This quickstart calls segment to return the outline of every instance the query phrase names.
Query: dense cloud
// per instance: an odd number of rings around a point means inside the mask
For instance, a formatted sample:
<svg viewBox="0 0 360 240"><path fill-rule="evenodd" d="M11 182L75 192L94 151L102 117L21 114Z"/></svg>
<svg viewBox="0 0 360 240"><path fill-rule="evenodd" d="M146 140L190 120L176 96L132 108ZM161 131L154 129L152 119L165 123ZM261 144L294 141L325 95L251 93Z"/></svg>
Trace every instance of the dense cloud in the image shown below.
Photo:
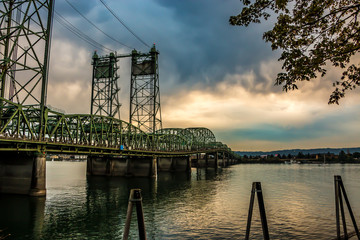
<svg viewBox="0 0 360 240"><path fill-rule="evenodd" d="M260 25L247 29L230 26L228 22L228 17L241 9L238 1L222 1L220 5L217 0L181 1L144 1L120 2L110 1L108 4L127 24L138 35L149 45L155 42L160 52L160 70L164 81L176 75L175 83L192 85L201 82L211 84L221 81L226 74L246 71L253 68L256 75L259 61L270 59L274 55L266 44L261 40L261 34L263 30ZM84 4L85 1L75 1L69 0L76 8L99 26L102 30L128 45L144 52L149 50L128 32L117 22L99 1L89 1L89 4ZM58 2L56 6L58 12L69 19L73 24L98 41L112 49L123 51L131 51L125 48L125 49L106 37L94 28L65 2ZM62 37L70 38L72 33L59 29ZM82 42L86 49L92 49L86 43ZM262 77L258 76L256 81L265 81ZM74 40L79 43L83 40ZM56 24L57 27L62 27Z"/></svg>
<svg viewBox="0 0 360 240"><path fill-rule="evenodd" d="M229 26L228 17L241 12L241 3L237 0L181 0L176 1L160 0L114 1L106 0L107 5L142 39L150 46L155 43L159 51L160 81L163 121L165 127L182 127L203 126L213 129L219 140L227 143L235 149L269 150L296 147L356 146L360 144L355 136L360 134L356 125L359 121L359 94L350 93L340 107L327 105L328 96L332 90L330 84L341 75L337 70L331 70L325 79L300 84L300 91L286 94L281 91L281 87L273 86L276 75L281 69L281 63L277 61L280 53L271 51L270 46L262 40L262 33L271 27L271 22L251 26L247 28ZM51 105L62 108L68 112L89 113L91 84L91 59L94 49L101 54L107 54L100 49L90 45L79 38L55 21L52 48L48 100ZM127 48L113 41L94 28L64 1L56 1L56 11L81 30L103 45L120 53L128 53L133 48L145 52L150 51L120 24L98 0L67 0L105 32L131 48ZM121 84L122 119L127 120L129 100L129 60L121 60L120 65Z"/></svg>

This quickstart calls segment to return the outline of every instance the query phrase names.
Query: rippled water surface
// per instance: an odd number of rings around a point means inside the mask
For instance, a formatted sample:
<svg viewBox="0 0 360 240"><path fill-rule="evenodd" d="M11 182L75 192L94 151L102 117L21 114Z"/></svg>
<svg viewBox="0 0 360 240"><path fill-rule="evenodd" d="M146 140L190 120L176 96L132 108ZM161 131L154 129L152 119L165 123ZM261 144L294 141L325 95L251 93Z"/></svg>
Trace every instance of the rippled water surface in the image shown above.
<svg viewBox="0 0 360 240"><path fill-rule="evenodd" d="M95 177L86 177L86 162L47 162L47 198L33 198L21 196L0 195L0 229L5 229L5 234L12 234L6 239L121 239L123 233L129 193L132 188L142 188L146 230L148 239L244 239L252 182L260 181L262 185L266 211L271 239L330 239L336 236L334 192L334 175L341 175L358 223L360 222L360 165L252 165L248 164L232 166L221 171L192 169L192 173L160 173L157 179L139 178ZM252 239L262 239L262 233L258 209L255 203L251 233ZM135 211L131 227L131 239L138 239ZM348 227L352 229L349 220Z"/></svg>

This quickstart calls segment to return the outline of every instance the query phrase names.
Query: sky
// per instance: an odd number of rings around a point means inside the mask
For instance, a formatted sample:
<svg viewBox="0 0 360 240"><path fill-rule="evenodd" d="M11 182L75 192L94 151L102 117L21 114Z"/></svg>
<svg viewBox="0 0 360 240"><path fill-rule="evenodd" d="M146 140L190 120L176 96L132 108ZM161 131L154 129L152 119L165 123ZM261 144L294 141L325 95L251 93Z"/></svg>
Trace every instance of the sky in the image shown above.
<svg viewBox="0 0 360 240"><path fill-rule="evenodd" d="M159 72L163 128L207 127L213 131L217 139L237 151L266 151L299 148L303 149L332 147L339 148L360 147L360 95L358 89L349 93L341 100L340 105L328 105L329 96L333 90L332 83L341 77L341 71L329 67L327 76L308 82L300 83L298 91L283 92L281 86L274 86L277 73L281 72L282 63L278 61L280 52L272 51L269 43L263 42L262 33L272 28L272 20L258 24L252 24L248 27L231 26L228 22L229 17L237 14L243 9L239 0L116 0L103 0L137 36L150 46L154 44L159 52ZM67 113L90 113L92 65L91 58L96 49L101 56L109 53L99 47L93 46L74 35L57 21L54 21L51 48L50 71L47 101L49 105L63 110ZM104 32L130 48L125 47L109 38L95 28L81 16L64 0L56 0L55 11L93 39L120 54L130 53L133 48L144 53L150 50L117 21L99 0L67 0ZM129 121L130 59L120 59L119 79L121 108L121 120Z"/></svg>

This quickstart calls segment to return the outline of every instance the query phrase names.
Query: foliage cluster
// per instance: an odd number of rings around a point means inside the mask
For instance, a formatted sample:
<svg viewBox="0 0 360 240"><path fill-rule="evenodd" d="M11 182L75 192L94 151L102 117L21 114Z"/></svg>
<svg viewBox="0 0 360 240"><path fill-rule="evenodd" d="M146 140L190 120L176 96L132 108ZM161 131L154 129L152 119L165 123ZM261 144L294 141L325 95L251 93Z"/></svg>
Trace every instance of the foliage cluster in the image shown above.
<svg viewBox="0 0 360 240"><path fill-rule="evenodd" d="M264 40L271 43L272 50L281 49L282 51L281 56L279 60L284 62L282 68L284 72L278 73L275 85L282 85L285 91L297 89L297 83L301 81L309 81L320 76L323 77L327 74L327 64L331 64L334 67L342 70L342 76L338 81L334 82L334 89L329 99L329 104L336 103L338 104L340 99L345 96L345 91L354 89L360 85L360 64L356 58L360 50L360 29L359 22L360 4L359 0L246 0L241 0L244 7L239 15L230 17L229 22L233 25L247 26L251 23L260 23L260 19L268 20L273 13L277 16L277 20L273 28L263 34Z"/></svg>

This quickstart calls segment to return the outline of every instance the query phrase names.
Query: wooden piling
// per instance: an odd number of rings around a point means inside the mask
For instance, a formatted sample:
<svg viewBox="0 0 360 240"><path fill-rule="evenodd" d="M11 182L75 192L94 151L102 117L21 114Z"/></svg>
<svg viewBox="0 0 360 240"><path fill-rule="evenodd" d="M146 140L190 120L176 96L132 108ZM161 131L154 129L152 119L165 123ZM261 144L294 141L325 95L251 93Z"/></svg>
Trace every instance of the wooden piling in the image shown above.
<svg viewBox="0 0 360 240"><path fill-rule="evenodd" d="M138 223L139 239L142 240L146 240L146 235L144 219L142 203L141 189L131 189L130 193L128 206L126 220L124 232L123 237L124 240L127 240L129 235L130 226L133 207L134 203L136 207L137 219Z"/></svg>
<svg viewBox="0 0 360 240"><path fill-rule="evenodd" d="M344 209L342 196L343 197L344 197L345 202L352 221L354 228L356 234L359 240L360 240L360 236L356 221L346 193L345 188L343 184L341 176L335 174L334 178L335 192L336 224L337 234L337 238L338 240L343 239L349 239L349 234L347 232L346 222ZM342 236L341 237L340 222L340 214L341 216L344 235Z"/></svg>
<svg viewBox="0 0 360 240"><path fill-rule="evenodd" d="M262 191L261 184L260 182L253 182L252 187L250 201L247 224L245 240L248 240L250 235L251 222L253 209L255 197L255 192L257 195L258 203L261 220L263 233L263 236L265 240L269 240L269 234L266 215Z"/></svg>

